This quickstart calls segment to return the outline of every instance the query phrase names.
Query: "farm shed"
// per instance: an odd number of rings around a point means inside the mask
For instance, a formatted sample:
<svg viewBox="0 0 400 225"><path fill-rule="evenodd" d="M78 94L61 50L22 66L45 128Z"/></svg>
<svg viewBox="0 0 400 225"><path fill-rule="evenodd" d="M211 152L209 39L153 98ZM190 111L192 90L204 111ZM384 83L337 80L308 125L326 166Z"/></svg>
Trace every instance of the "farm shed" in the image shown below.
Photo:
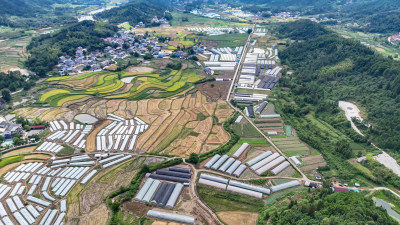
<svg viewBox="0 0 400 225"><path fill-rule="evenodd" d="M237 192L238 193L247 195L258 198L262 198L262 193L249 190L233 186L229 185L227 186L227 190L234 192Z"/></svg>
<svg viewBox="0 0 400 225"><path fill-rule="evenodd" d="M275 153L271 155L258 162L252 166L250 168L255 171L256 170L260 168L273 160L280 156L278 153Z"/></svg>
<svg viewBox="0 0 400 225"><path fill-rule="evenodd" d="M144 184L139 191L135 198L135 200L140 201L141 201L150 187L154 180L152 178L148 178Z"/></svg>
<svg viewBox="0 0 400 225"><path fill-rule="evenodd" d="M264 101L256 111L256 114L262 114L260 113L264 110L268 103L267 101Z"/></svg>
<svg viewBox="0 0 400 225"><path fill-rule="evenodd" d="M302 164L297 158L296 156L292 156L291 158L290 156L290 160L292 160L295 164L299 166L300 165Z"/></svg>
<svg viewBox="0 0 400 225"><path fill-rule="evenodd" d="M257 174L260 175L276 166L282 162L286 160L285 159L283 156L279 156L279 157L275 159L267 164L263 166L254 172Z"/></svg>
<svg viewBox="0 0 400 225"><path fill-rule="evenodd" d="M230 175L241 165L241 161L237 160L229 167L229 169L225 172Z"/></svg>
<svg viewBox="0 0 400 225"><path fill-rule="evenodd" d="M218 161L221 156L218 154L217 154L213 156L214 157L210 159L204 166L206 168L210 168L214 163Z"/></svg>
<svg viewBox="0 0 400 225"><path fill-rule="evenodd" d="M147 213L147 217L157 218L160 219L182 223L189 224L194 224L195 222L195 218L187 216L171 213L163 212L155 210L149 210Z"/></svg>
<svg viewBox="0 0 400 225"><path fill-rule="evenodd" d="M158 204L158 205L162 207L166 206L166 205L168 201L171 196L172 193L175 188L176 184L174 183L168 183L168 185L165 192L160 201Z"/></svg>
<svg viewBox="0 0 400 225"><path fill-rule="evenodd" d="M240 176L244 171L246 168L247 167L243 164L241 164L235 171L233 174L234 175L237 177L241 177Z"/></svg>
<svg viewBox="0 0 400 225"><path fill-rule="evenodd" d="M276 167L271 171L274 175L277 175L278 174L290 165L291 164L287 161L286 161L282 163Z"/></svg>
<svg viewBox="0 0 400 225"><path fill-rule="evenodd" d="M201 184L202 184L214 187L216 188L223 189L225 190L227 186L227 184L220 183L213 181L201 178L199 180L200 185Z"/></svg>
<svg viewBox="0 0 400 225"><path fill-rule="evenodd" d="M254 111L252 106L248 106L246 107L250 118L255 118Z"/></svg>
<svg viewBox="0 0 400 225"><path fill-rule="evenodd" d="M220 183L226 184L228 183L228 179L227 179L220 177L215 176L202 173L200 176L200 178L202 178L208 180L214 181Z"/></svg>
<svg viewBox="0 0 400 225"><path fill-rule="evenodd" d="M238 187L254 191L269 195L271 191L270 190L270 189L258 186L256 186L240 182L232 180L230 180L229 183L229 185Z"/></svg>
<svg viewBox="0 0 400 225"><path fill-rule="evenodd" d="M159 187L155 194L152 201L150 202L153 204L157 205L160 201L161 199L164 195L168 185L168 182L162 182L160 188Z"/></svg>
<svg viewBox="0 0 400 225"><path fill-rule="evenodd" d="M156 172L156 174L164 175L169 176L176 177L180 177L189 179L191 178L191 174L190 173L186 173L176 172L168 170L158 169Z"/></svg>
<svg viewBox="0 0 400 225"><path fill-rule="evenodd" d="M243 143L235 152L232 156L236 158L240 157L243 152L247 149L248 146L249 148L249 144L247 143Z"/></svg>
<svg viewBox="0 0 400 225"><path fill-rule="evenodd" d="M176 184L174 189L170 196L166 205L166 207L171 208L173 208L175 205L179 197L181 192L182 192L183 186L183 185L179 183L177 184Z"/></svg>
<svg viewBox="0 0 400 225"><path fill-rule="evenodd" d="M224 172L230 167L235 160L236 159L230 158L219 168L219 171Z"/></svg>
<svg viewBox="0 0 400 225"><path fill-rule="evenodd" d="M220 157L217 162L211 166L211 169L215 170L219 168L229 157L227 155L223 155L222 157L221 155L221 159Z"/></svg>
<svg viewBox="0 0 400 225"><path fill-rule="evenodd" d="M190 170L189 168L175 167L170 167L169 170L172 171L183 173L189 173L190 175Z"/></svg>
<svg viewBox="0 0 400 225"><path fill-rule="evenodd" d="M176 182L185 183L189 183L190 181L190 180L186 178L170 176L157 174L152 174L151 173L150 178L163 180Z"/></svg>
<svg viewBox="0 0 400 225"><path fill-rule="evenodd" d="M265 152L259 155L245 163L246 165L251 166L252 166L258 162L271 155L273 153L270 151L266 151L268 152Z"/></svg>
<svg viewBox="0 0 400 225"><path fill-rule="evenodd" d="M295 180L293 181L292 181L285 183L274 186L271 186L270 188L272 192L276 192L282 190L293 187L298 186L300 185L299 181Z"/></svg>
<svg viewBox="0 0 400 225"><path fill-rule="evenodd" d="M150 187L144 196L142 200L142 201L147 202L149 202L153 196L158 187L161 182L158 180L154 180L151 185Z"/></svg>

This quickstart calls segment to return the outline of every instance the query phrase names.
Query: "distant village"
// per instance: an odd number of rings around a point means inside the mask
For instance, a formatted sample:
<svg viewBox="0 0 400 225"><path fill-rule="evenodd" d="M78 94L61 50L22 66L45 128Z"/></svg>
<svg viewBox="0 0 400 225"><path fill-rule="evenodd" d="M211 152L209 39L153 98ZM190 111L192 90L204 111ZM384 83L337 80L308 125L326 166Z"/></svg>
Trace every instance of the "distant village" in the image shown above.
<svg viewBox="0 0 400 225"><path fill-rule="evenodd" d="M139 40L135 39L135 35L125 30L119 30L114 36L105 38L104 41L108 42L113 45L105 47L103 51L98 50L88 53L86 49L82 47L77 48L74 56L70 56L65 53L59 57L58 65L57 66L59 75L68 75L81 73L83 70L90 71L100 71L107 68L111 65L116 63L114 59L122 59L135 53L142 55L149 53L158 58L162 58L171 55L168 51L161 52L162 47L158 42L158 38L152 37L143 38Z"/></svg>

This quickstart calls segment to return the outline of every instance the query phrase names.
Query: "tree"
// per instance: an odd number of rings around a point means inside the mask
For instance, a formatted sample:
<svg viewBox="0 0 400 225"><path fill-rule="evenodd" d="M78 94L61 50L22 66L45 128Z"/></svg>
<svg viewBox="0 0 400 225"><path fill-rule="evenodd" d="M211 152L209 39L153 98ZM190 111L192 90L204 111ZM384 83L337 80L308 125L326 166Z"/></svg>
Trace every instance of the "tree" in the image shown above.
<svg viewBox="0 0 400 225"><path fill-rule="evenodd" d="M186 160L190 163L197 164L199 162L199 158L198 154L194 153L191 153L188 160Z"/></svg>
<svg viewBox="0 0 400 225"><path fill-rule="evenodd" d="M6 102L10 102L11 100L11 93L8 89L4 89L2 92L2 99Z"/></svg>
<svg viewBox="0 0 400 225"><path fill-rule="evenodd" d="M252 29L248 29L247 33L250 34L252 33Z"/></svg>
<svg viewBox="0 0 400 225"><path fill-rule="evenodd" d="M148 60L153 58L152 54L151 53L147 53L142 57L146 60Z"/></svg>
<svg viewBox="0 0 400 225"><path fill-rule="evenodd" d="M22 135L18 134L14 136L13 139L13 143L15 146L22 145L25 143L24 140L21 139Z"/></svg>
<svg viewBox="0 0 400 225"><path fill-rule="evenodd" d="M24 125L23 128L24 130L29 131L30 131L30 126L28 125Z"/></svg>

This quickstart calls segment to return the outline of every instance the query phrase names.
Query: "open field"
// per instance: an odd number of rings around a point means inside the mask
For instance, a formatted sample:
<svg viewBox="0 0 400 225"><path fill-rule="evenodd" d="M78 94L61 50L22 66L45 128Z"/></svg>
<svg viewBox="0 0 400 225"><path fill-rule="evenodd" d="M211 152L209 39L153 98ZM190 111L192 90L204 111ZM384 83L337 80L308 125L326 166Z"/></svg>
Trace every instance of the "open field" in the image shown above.
<svg viewBox="0 0 400 225"><path fill-rule="evenodd" d="M27 58L26 47L29 43L31 38L29 37L24 37L20 38L14 39L9 39L0 42L0 71L2 72L6 72L11 69L14 68L23 68L23 63Z"/></svg>
<svg viewBox="0 0 400 225"><path fill-rule="evenodd" d="M235 211L229 211L225 212L221 212L217 213L218 217L222 219L226 224L231 225L253 225L257 223L257 220L259 215L258 213L254 213Z"/></svg>
<svg viewBox="0 0 400 225"><path fill-rule="evenodd" d="M51 83L51 85L58 88L44 93L40 98L40 102L44 102L48 103L52 106L66 106L70 103L74 103L80 100L91 98L118 99L127 99L131 100L147 98L161 98L175 95L193 87L194 83L202 79L202 77L198 76L195 70L191 69L173 70L168 74L163 76L151 72L151 67L147 70L140 70L146 72L131 72L115 73L103 71L71 76L52 77L45 80ZM121 79L132 77L131 83L124 83Z"/></svg>
<svg viewBox="0 0 400 225"><path fill-rule="evenodd" d="M206 185L198 184L197 189L199 195L203 202L204 202L210 207L217 212L231 211L250 212L258 212L264 205L263 200L235 193L224 190L216 189Z"/></svg>

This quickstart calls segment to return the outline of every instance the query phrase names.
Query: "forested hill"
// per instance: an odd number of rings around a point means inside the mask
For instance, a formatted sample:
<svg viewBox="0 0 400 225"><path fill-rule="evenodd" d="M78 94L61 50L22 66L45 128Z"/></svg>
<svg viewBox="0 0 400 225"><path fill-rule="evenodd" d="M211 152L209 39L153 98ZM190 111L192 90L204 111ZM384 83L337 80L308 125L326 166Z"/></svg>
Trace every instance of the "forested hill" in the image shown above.
<svg viewBox="0 0 400 225"><path fill-rule="evenodd" d="M363 196L362 194L353 192L346 192L330 194L323 189L305 199L300 201L292 200L288 206L284 209L279 210L273 214L271 220L269 220L269 224L306 224L310 225L319 224L362 224L379 225L383 224L388 225L394 225L398 223L381 209L376 207L373 201Z"/></svg>
<svg viewBox="0 0 400 225"><path fill-rule="evenodd" d="M151 21L154 16L160 18L164 16L164 12L168 9L169 0L135 0L126 4L100 13L95 15L97 19L106 20L110 23L116 24L125 22L129 22L133 26L140 22L142 22L147 25L151 25Z"/></svg>
<svg viewBox="0 0 400 225"><path fill-rule="evenodd" d="M53 25L74 23L78 21L72 16L75 16L77 11L82 9L87 5L101 5L105 3L105 0L0 0L0 25L15 27L34 28L53 26ZM76 6L72 7L66 5L67 4L72 4Z"/></svg>
<svg viewBox="0 0 400 225"><path fill-rule="evenodd" d="M98 49L104 49L108 44L101 38L112 36L119 29L115 26L101 22L87 21L83 21L72 26L64 28L58 32L40 36L32 39L32 42L28 45L27 49L30 55L25 65L32 71L35 72L40 76L45 76L47 72L51 71L56 64L57 64L58 58L64 52L70 55L74 55L76 48L80 46L86 48L89 52Z"/></svg>
<svg viewBox="0 0 400 225"><path fill-rule="evenodd" d="M274 13L285 11L298 11L302 13L302 15L312 15L316 17L326 17L340 21L343 23L357 23L361 25L357 29L365 32L388 33L396 33L400 31L400 0L353 0L351 1L343 0L263 0L237 0L233 1L229 1L228 3L235 6L243 6L243 9L255 12L270 11Z"/></svg>
<svg viewBox="0 0 400 225"><path fill-rule="evenodd" d="M372 128L363 130L375 143L384 148L399 151L400 147L400 64L392 59L386 58L366 47L357 41L345 39L331 31L321 32L322 26L305 20L282 24L279 30L281 35L296 40L306 40L294 42L279 54L283 64L289 65L296 73L292 78L288 77L282 80L283 84L292 88L297 104L304 108L307 104L315 107L319 112L337 113L337 100L343 100L353 101L361 105L365 109L368 116L367 121L372 124ZM308 34L305 39L302 33ZM333 108L331 102L336 102Z"/></svg>

